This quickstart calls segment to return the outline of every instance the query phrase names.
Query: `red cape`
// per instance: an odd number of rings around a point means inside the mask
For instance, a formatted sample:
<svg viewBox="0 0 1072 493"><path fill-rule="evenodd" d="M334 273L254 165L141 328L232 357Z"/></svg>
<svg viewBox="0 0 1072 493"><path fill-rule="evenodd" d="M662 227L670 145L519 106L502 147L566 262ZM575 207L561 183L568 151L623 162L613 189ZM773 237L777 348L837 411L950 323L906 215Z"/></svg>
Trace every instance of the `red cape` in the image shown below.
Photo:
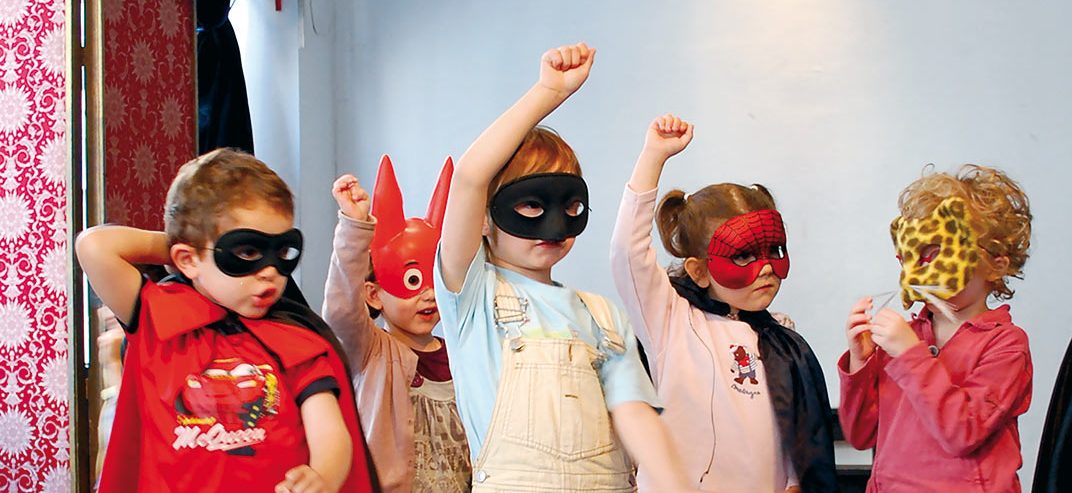
<svg viewBox="0 0 1072 493"><path fill-rule="evenodd" d="M315 325L324 323L316 314L302 305L282 300L276 306L284 306L280 313L269 313L269 318L259 319L240 318L243 325L287 366L325 353L339 388L338 401L353 443L353 460L349 475L340 492L351 493L371 493L379 490L361 428L348 370L333 344L323 336ZM140 474L139 448L142 425L138 404L144 400L138 371L124 371L114 423L103 467L98 491L102 493L127 493L137 491ZM229 312L201 295L188 285L178 282L155 284L147 281L141 292L140 307L152 306L151 310L139 309L137 330L155 330L157 338L164 340L193 331L225 318ZM145 363L152 364L157 362L143 362L137 347L139 337L132 337L124 364L125 368L138 368ZM167 364L183 364L183 361L171 361ZM295 330L296 326L306 330Z"/></svg>

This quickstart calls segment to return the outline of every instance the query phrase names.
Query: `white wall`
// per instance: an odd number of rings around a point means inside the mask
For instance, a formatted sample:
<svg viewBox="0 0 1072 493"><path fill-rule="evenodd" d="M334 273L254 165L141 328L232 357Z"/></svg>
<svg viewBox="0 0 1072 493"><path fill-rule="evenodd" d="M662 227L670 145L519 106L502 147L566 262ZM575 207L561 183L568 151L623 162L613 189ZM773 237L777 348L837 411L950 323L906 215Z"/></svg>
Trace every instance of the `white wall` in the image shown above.
<svg viewBox="0 0 1072 493"><path fill-rule="evenodd" d="M642 142L644 127L654 116L672 111L697 123L696 141L669 165L664 184L692 190L716 181L759 182L773 189L788 225L793 269L773 308L790 313L826 365L829 386L837 404L834 361L844 349L843 318L854 298L896 288L897 268L887 231L899 191L931 161L944 171L966 161L1002 166L1028 190L1035 213L1033 254L1012 306L1014 317L1030 334L1035 365L1035 403L1021 422L1025 462L1020 479L1030 485L1041 428L1057 366L1072 331L1046 310L1064 303L1063 282L1071 273L1062 248L1072 242L1065 215L1072 203L1066 188L1072 156L1072 98L1072 33L1064 25L1072 10L1067 2L947 1L864 2L845 0L765 2L694 1L682 2L571 1L515 2L475 0L452 2L342 2L336 6L335 131L339 170L353 172L370 185L380 153L391 153L408 199L407 213L422 214L444 154L460 155L475 136L536 80L538 55L548 47L583 40L600 50L587 85L547 121L577 150L592 190L593 219L571 256L556 270L556 278L579 288L612 294L606 249L620 193Z"/></svg>
<svg viewBox="0 0 1072 493"><path fill-rule="evenodd" d="M329 191L336 172L335 161L334 75L335 47L334 1L326 0L303 0L296 2L285 2L282 11L275 11L274 2L235 1L230 15L242 53L257 157L274 169L288 184L295 195L297 211L295 223L303 232L306 244L300 268L295 275L311 305L318 311L322 302L324 281L331 251L330 240L335 222L335 204Z"/></svg>

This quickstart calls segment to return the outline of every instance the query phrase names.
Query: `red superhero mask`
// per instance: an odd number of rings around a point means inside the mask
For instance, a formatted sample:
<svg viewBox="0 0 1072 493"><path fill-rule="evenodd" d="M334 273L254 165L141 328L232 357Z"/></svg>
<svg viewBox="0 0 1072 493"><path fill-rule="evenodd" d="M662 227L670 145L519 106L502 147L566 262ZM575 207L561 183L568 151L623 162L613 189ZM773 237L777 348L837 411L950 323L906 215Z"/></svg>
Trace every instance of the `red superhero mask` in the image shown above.
<svg viewBox="0 0 1072 493"><path fill-rule="evenodd" d="M786 235L780 214L774 210L759 210L731 218L716 229L708 246L708 268L713 278L719 285L732 289L740 289L752 284L766 265L770 264L775 275L782 279L787 277L790 265L786 244Z"/></svg>
<svg viewBox="0 0 1072 493"><path fill-rule="evenodd" d="M452 158L448 157L442 169L427 210L425 218L405 218L402 197L389 156L384 155L381 161L372 201L371 212L376 219L377 224L371 247L372 264L377 283L390 294L399 298L412 298L433 285L432 272L436 247L441 236L442 224L453 168Z"/></svg>

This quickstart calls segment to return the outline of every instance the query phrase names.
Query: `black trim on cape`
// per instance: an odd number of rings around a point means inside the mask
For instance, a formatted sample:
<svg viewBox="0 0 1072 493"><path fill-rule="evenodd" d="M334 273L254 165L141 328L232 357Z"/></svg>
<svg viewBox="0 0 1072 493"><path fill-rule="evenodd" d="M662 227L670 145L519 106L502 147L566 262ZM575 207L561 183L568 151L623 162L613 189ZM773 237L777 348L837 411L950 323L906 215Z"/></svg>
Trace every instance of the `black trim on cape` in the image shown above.
<svg viewBox="0 0 1072 493"><path fill-rule="evenodd" d="M1032 488L1032 493L1060 493L1072 491L1072 343L1070 343L1061 364L1052 394L1040 444L1038 450L1038 456Z"/></svg>
<svg viewBox="0 0 1072 493"><path fill-rule="evenodd" d="M778 324L767 310L756 312L739 311L738 319L748 323L757 334L760 357L764 364L768 382L768 389L784 450L789 454L804 493L838 492L838 485L833 446L833 418L822 368L809 345L799 334ZM678 294L699 310L725 317L731 312L728 304L713 299L686 275L670 276L671 283Z"/></svg>
<svg viewBox="0 0 1072 493"><path fill-rule="evenodd" d="M348 353L337 338L329 326L318 313L312 310L293 278L288 276L288 281L283 295L270 310L268 317L273 320L285 322L307 328L317 333L329 343L339 356L348 376L348 381L340 384L350 385L353 380L353 372L349 365ZM367 444L364 431L359 420L357 424L361 431L361 444L365 451L366 463L369 472L373 493L380 493L382 489L376 468Z"/></svg>

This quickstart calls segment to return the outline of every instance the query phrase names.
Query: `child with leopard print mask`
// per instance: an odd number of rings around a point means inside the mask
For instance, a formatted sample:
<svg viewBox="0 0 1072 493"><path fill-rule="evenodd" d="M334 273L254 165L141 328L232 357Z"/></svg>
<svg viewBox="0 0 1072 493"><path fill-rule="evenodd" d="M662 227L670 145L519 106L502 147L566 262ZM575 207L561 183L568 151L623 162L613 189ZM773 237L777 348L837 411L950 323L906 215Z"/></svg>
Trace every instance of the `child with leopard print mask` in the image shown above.
<svg viewBox="0 0 1072 493"><path fill-rule="evenodd" d="M873 300L866 296L852 307L847 323L848 350L838 362L841 385L840 419L847 440L857 449L877 448L867 492L888 491L1021 491L1017 472L1022 464L1017 419L1028 409L1031 397L1032 366L1026 333L1012 322L1007 305L989 309L986 298L1009 299L1013 294L1006 279L1021 276L1030 243L1031 217L1027 197L1017 183L998 169L965 164L956 174L930 173L910 184L899 196L900 215L890 226L901 268L902 301L906 310L919 300L925 305L909 322L893 310L884 307L872 316Z"/></svg>

